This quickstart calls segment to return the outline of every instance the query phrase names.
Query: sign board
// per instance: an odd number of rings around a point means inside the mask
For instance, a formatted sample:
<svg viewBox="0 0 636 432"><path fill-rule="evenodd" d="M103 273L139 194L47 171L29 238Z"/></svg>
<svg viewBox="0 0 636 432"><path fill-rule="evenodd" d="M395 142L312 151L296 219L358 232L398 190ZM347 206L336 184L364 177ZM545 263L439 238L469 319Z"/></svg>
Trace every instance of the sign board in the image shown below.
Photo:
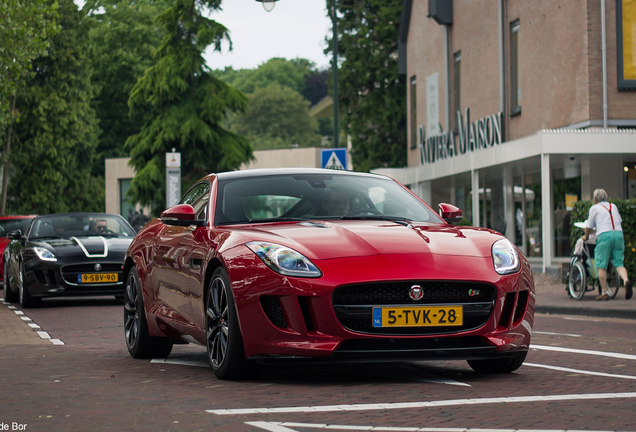
<svg viewBox="0 0 636 432"><path fill-rule="evenodd" d="M332 149L321 149L321 168L343 170L347 170L347 148L334 148Z"/></svg>
<svg viewBox="0 0 636 432"><path fill-rule="evenodd" d="M178 204L181 197L181 170L180 165L181 157L180 153L171 152L173 153L166 153L166 207L168 208Z"/></svg>

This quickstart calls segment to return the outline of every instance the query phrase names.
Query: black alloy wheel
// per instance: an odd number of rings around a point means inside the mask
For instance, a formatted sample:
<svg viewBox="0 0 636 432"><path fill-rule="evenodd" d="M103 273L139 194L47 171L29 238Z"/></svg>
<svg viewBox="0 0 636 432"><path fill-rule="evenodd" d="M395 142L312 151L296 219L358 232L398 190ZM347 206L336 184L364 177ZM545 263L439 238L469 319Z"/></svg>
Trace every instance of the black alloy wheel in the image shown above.
<svg viewBox="0 0 636 432"><path fill-rule="evenodd" d="M18 294L10 289L10 286L6 262L4 264L3 284L4 294L4 298L6 302L10 303L14 303L18 301Z"/></svg>
<svg viewBox="0 0 636 432"><path fill-rule="evenodd" d="M19 286L19 302L22 308L31 308L40 303L39 299L35 299L31 297L28 287L26 283L26 275L23 263L20 263L20 268L18 280Z"/></svg>
<svg viewBox="0 0 636 432"><path fill-rule="evenodd" d="M143 302L140 280L136 267L132 267L128 273L126 280L124 299L124 328L126 343L129 352L132 357L141 359L156 358L167 358L172 350L173 344L168 338L160 337L154 337L149 335Z"/></svg>
<svg viewBox="0 0 636 432"><path fill-rule="evenodd" d="M255 377L261 370L260 365L246 359L235 307L227 274L223 268L217 268L214 273L208 286L205 305L206 314L205 319L206 344L209 362L217 378L229 380Z"/></svg>

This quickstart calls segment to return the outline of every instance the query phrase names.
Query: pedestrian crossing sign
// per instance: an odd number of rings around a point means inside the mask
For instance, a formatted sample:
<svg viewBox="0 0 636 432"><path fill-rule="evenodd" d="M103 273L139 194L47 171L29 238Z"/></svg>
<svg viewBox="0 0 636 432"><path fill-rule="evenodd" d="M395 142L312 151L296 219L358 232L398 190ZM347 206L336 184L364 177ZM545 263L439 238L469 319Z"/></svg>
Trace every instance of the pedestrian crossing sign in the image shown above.
<svg viewBox="0 0 636 432"><path fill-rule="evenodd" d="M322 149L321 158L322 163L321 164L322 168L342 170L347 170L347 148L336 148L334 149Z"/></svg>

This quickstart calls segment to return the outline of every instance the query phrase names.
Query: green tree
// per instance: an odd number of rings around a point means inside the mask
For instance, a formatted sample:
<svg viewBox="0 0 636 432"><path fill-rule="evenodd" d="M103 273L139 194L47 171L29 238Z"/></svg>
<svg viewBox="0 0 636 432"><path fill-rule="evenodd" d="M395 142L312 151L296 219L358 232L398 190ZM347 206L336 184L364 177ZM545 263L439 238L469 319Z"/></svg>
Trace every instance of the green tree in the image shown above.
<svg viewBox="0 0 636 432"><path fill-rule="evenodd" d="M0 67L0 136L5 137L6 131L2 191L2 198L0 204L0 215L5 213L6 200L9 181L9 161L13 131L13 124L18 118L15 108L17 90L22 86L31 73L31 61L39 55L44 55L48 46L48 39L59 30L55 20L57 13L58 3L45 0L34 0L30 1L16 0L2 0L0 4Z"/></svg>
<svg viewBox="0 0 636 432"><path fill-rule="evenodd" d="M220 8L221 0L174 0L174 4L157 18L163 29L164 39L156 53L156 64L147 70L134 87L129 100L129 105L134 119L141 119L143 123L139 133L132 136L126 141L126 147L130 150L131 164L137 172L128 192L133 201L160 209L164 207L165 195L165 153L173 148L180 152L185 187L206 172L235 169L252 158L252 150L248 140L223 128L222 123L228 112L239 112L245 109L247 98L242 93L211 75L205 65L202 54L207 46L213 44L216 50L221 50L221 42L225 39L229 40L228 30L222 25L205 17L209 10Z"/></svg>
<svg viewBox="0 0 636 432"><path fill-rule="evenodd" d="M254 148L278 148L295 146L304 147L316 146L320 144L320 137L317 133L318 125L316 119L309 116L309 102L299 93L291 88L275 84L271 84L264 88L256 88L253 93L249 95L249 106L244 115L234 117L233 130L238 133L247 136L253 144Z"/></svg>
<svg viewBox="0 0 636 432"><path fill-rule="evenodd" d="M338 0L338 53L341 61L338 78L338 95L340 111L340 118L344 131L350 137L352 145L352 160L356 170L365 171L380 167L400 167L406 164L406 103L405 78L398 73L398 27L402 6L402 0ZM329 11L334 7L334 0L328 0Z"/></svg>
<svg viewBox="0 0 636 432"><path fill-rule="evenodd" d="M325 97L328 90L327 86L328 74L324 71L316 70L314 63L304 59L287 60L282 58L272 58L255 69L247 69L235 70L231 68L212 71L215 76L247 94L251 102L246 115L230 115L226 124L234 131L248 136L255 148L280 148L294 145L307 146L319 145L320 137L317 133L317 125L322 135L330 135L332 130L328 120L325 127L310 118L308 108ZM289 101L283 98L290 97Z"/></svg>
<svg viewBox="0 0 636 432"><path fill-rule="evenodd" d="M273 58L265 62L255 69L242 69L237 71L227 67L224 71L213 71L214 75L235 87L242 92L248 94L252 93L257 89L266 87L272 84L277 84L288 87L301 94L305 91L306 83L306 79L311 73L315 65L308 60L304 59L287 60L283 58Z"/></svg>
<svg viewBox="0 0 636 432"><path fill-rule="evenodd" d="M90 169L94 156L99 130L94 112L90 105L93 95L90 80L90 69L87 56L88 28L82 14L72 0L58 0L61 31L50 39L50 47L46 56L41 56L32 62L34 74L18 94L16 106L22 115L16 126L16 150L11 154L12 170L12 180L9 190L11 198L6 207L17 213L35 213L44 214L53 212L103 210L104 204L104 183L91 176Z"/></svg>
<svg viewBox="0 0 636 432"><path fill-rule="evenodd" d="M127 137L139 132L141 125L133 122L129 115L128 101L132 88L147 68L153 65L153 52L159 47L162 37L160 29L154 19L171 5L170 0L88 0L83 9L92 22L90 33L90 54L93 73L92 82L96 89L96 94L93 103L102 131L98 142L96 162L92 172L104 176L104 158L129 156L124 147Z"/></svg>

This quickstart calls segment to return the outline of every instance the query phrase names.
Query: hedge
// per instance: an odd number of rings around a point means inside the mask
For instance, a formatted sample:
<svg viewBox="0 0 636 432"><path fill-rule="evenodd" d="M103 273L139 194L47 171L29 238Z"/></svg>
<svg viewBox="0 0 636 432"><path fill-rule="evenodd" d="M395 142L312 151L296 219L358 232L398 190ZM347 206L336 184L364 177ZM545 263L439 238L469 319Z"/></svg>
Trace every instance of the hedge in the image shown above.
<svg viewBox="0 0 636 432"><path fill-rule="evenodd" d="M636 199L630 199L628 200L610 200L611 203L617 206L622 220L622 226L625 244L625 259L624 264L631 280L636 279ZM574 227L574 223L587 220L589 213L589 209L594 201L587 200L576 202L572 211L570 221L571 226L570 237L571 247L573 248L577 240L583 234L583 230Z"/></svg>

